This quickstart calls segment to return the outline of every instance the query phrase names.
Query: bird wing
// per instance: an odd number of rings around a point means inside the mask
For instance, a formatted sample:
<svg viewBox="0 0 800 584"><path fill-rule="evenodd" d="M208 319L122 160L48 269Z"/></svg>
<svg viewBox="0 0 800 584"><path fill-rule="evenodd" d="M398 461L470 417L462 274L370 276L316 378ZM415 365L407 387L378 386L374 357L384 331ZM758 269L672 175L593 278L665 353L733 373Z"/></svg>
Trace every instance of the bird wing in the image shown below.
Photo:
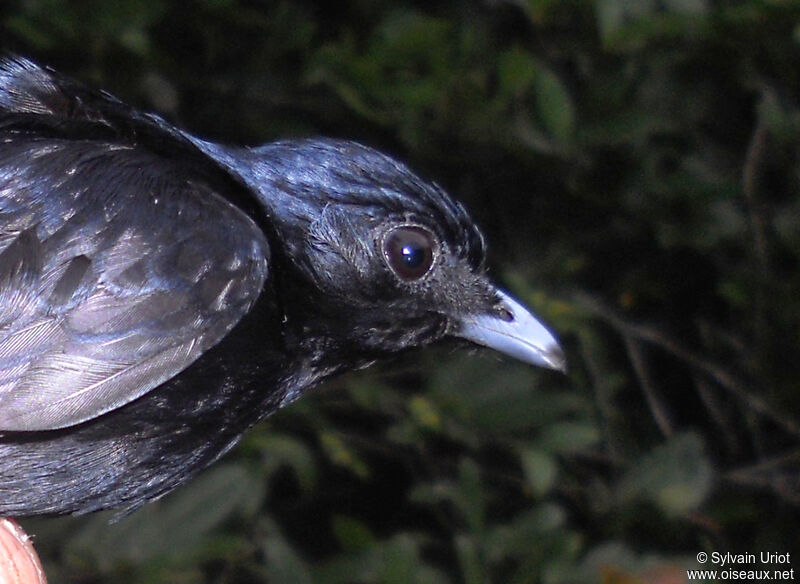
<svg viewBox="0 0 800 584"><path fill-rule="evenodd" d="M51 119L44 106L38 110L18 92L13 99L29 108L20 115L0 86L0 431L46 430L74 425L126 404L179 373L222 339L249 310L262 290L268 275L269 249L263 233L249 217L224 197L224 189L191 166L137 143L136 139L112 140L113 132L86 133L78 140L63 131L64 122Z"/></svg>

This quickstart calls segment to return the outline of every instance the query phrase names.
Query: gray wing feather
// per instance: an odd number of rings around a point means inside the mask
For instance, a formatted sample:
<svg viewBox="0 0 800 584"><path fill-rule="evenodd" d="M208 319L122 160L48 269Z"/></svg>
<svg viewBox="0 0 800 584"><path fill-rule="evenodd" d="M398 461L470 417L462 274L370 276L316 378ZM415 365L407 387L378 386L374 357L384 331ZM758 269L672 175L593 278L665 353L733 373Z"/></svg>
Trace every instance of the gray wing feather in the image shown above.
<svg viewBox="0 0 800 584"><path fill-rule="evenodd" d="M182 177L182 168L139 148L87 141L83 143L12 135L0 144L0 432L54 429L77 424L132 401L183 370L217 342L244 316L260 293L267 276L269 252L264 235L250 219L203 182Z"/></svg>

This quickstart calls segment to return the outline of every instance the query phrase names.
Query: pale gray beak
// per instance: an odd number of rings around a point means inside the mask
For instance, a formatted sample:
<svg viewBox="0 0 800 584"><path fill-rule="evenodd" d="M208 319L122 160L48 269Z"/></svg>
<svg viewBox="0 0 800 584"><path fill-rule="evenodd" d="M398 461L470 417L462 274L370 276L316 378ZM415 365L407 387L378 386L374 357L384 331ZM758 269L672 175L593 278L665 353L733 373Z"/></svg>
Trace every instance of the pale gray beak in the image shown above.
<svg viewBox="0 0 800 584"><path fill-rule="evenodd" d="M456 331L455 335L495 350L530 364L566 372L566 358L553 334L522 305L503 291L497 290L499 302L493 312L489 313L462 317L460 330Z"/></svg>

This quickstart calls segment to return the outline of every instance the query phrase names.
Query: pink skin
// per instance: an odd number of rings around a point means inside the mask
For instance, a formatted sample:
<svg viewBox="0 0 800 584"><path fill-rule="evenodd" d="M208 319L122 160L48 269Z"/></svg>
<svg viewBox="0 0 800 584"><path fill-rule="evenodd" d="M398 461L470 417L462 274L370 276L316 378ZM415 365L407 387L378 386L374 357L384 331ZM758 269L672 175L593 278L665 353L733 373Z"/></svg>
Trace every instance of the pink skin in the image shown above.
<svg viewBox="0 0 800 584"><path fill-rule="evenodd" d="M38 557L33 547L32 540L24 531L14 519L0 518L0 582L11 584L46 584L47 580Z"/></svg>

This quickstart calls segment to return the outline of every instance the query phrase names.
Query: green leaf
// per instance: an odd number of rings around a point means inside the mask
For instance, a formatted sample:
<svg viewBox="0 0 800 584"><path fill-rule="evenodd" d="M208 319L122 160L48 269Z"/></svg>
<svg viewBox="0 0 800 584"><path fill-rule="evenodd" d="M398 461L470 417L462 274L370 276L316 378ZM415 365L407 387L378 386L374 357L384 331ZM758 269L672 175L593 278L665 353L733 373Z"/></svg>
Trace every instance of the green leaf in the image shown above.
<svg viewBox="0 0 800 584"><path fill-rule="evenodd" d="M320 436L320 440L323 448L331 462L350 471L360 478L364 479L368 477L370 473L369 467L360 457L355 450L348 445L337 433L325 431Z"/></svg>
<svg viewBox="0 0 800 584"><path fill-rule="evenodd" d="M536 79L533 88L535 101L539 118L547 133L562 147L571 145L575 131L575 109L570 94L557 75L540 64L536 71Z"/></svg>
<svg viewBox="0 0 800 584"><path fill-rule="evenodd" d="M499 562L518 555L524 555L532 550L540 548L553 537L556 532L562 529L566 522L566 514L560 506L550 503L546 503L529 510L524 511L515 516L509 523L493 527L487 539L487 548L489 557L492 561Z"/></svg>
<svg viewBox="0 0 800 584"><path fill-rule="evenodd" d="M675 435L640 459L630 468L617 487L617 493L622 501L647 500L654 502L670 517L685 514L695 510L701 505L711 490L714 476L713 469L705 454L703 442L699 435L690 432Z"/></svg>
<svg viewBox="0 0 800 584"><path fill-rule="evenodd" d="M604 43L608 44L624 25L630 21L653 13L656 9L656 0L596 0L594 2L599 30Z"/></svg>
<svg viewBox="0 0 800 584"><path fill-rule="evenodd" d="M393 538L384 546L382 562L382 576L380 580L381 584L403 584L416 581L415 576L419 568L420 563L419 550L416 542L409 534L399 534Z"/></svg>
<svg viewBox="0 0 800 584"><path fill-rule="evenodd" d="M475 538L462 534L458 534L455 539L455 546L461 570L465 584L481 584L487 581L484 567L486 564L480 551L478 543Z"/></svg>
<svg viewBox="0 0 800 584"><path fill-rule="evenodd" d="M480 475L480 469L474 461L464 457L459 464L459 475L457 481L438 481L434 483L417 485L411 491L409 495L410 500L417 503L433 504L443 502L449 502L458 513L459 518L467 524L471 531L478 532L482 530L485 524L486 497Z"/></svg>
<svg viewBox="0 0 800 584"><path fill-rule="evenodd" d="M262 430L257 430L246 435L242 445L242 449L257 449L263 461L262 466L264 475L268 477L281 468L287 467L292 470L301 488L306 492L310 492L316 483L317 477L316 461L312 452L308 445L295 438Z"/></svg>
<svg viewBox="0 0 800 584"><path fill-rule="evenodd" d="M464 457L459 464L459 475L457 496L455 501L467 523L473 531L479 531L484 527L486 502L485 495L480 475L480 467L472 460Z"/></svg>
<svg viewBox="0 0 800 584"><path fill-rule="evenodd" d="M541 496L547 493L554 485L558 476L558 466L554 457L549 453L537 448L527 448L520 453L520 456L523 472L532 491L537 496Z"/></svg>
<svg viewBox="0 0 800 584"><path fill-rule="evenodd" d="M537 67L534 58L530 53L516 46L499 55L497 64L498 70L498 94L505 99L513 97L521 97L525 95L535 80Z"/></svg>
<svg viewBox="0 0 800 584"><path fill-rule="evenodd" d="M332 528L335 536L340 545L345 552L357 552L366 549L375 544L375 537L367 525L360 521L353 518L341 515L338 515L333 518Z"/></svg>
<svg viewBox="0 0 800 584"><path fill-rule="evenodd" d="M298 552L282 534L277 525L273 521L265 519L262 523L262 528L267 532L262 541L261 549L264 555L263 576L265 581L271 584L313 584L310 565L302 558Z"/></svg>
<svg viewBox="0 0 800 584"><path fill-rule="evenodd" d="M69 540L69 550L74 555L93 558L104 571L122 562L138 562L167 555L188 554L195 552L208 542L205 538L224 521L242 509L250 506L252 498L260 499L262 492L259 481L250 476L243 465L229 463L216 466L158 502L149 505L117 523L109 525L107 516L100 515L95 517L79 532Z"/></svg>
<svg viewBox="0 0 800 584"><path fill-rule="evenodd" d="M409 403L409 410L413 418L421 427L433 430L441 429L441 417L435 406L430 400L420 396L414 396Z"/></svg>
<svg viewBox="0 0 800 584"><path fill-rule="evenodd" d="M595 424L588 422L563 422L550 425L543 429L538 444L550 452L562 454L582 452L596 445L600 440L599 428Z"/></svg>
<svg viewBox="0 0 800 584"><path fill-rule="evenodd" d="M485 353L475 355L457 355L445 361L437 360L431 383L430 399L437 405L437 409L445 419L442 426L446 429L448 420L458 423L468 437L478 438L476 430L482 430L500 436L526 432L563 420L569 416L582 415L589 411L590 405L583 397L574 392L541 391L538 385L544 381L540 373L528 366L510 361L501 361Z"/></svg>

